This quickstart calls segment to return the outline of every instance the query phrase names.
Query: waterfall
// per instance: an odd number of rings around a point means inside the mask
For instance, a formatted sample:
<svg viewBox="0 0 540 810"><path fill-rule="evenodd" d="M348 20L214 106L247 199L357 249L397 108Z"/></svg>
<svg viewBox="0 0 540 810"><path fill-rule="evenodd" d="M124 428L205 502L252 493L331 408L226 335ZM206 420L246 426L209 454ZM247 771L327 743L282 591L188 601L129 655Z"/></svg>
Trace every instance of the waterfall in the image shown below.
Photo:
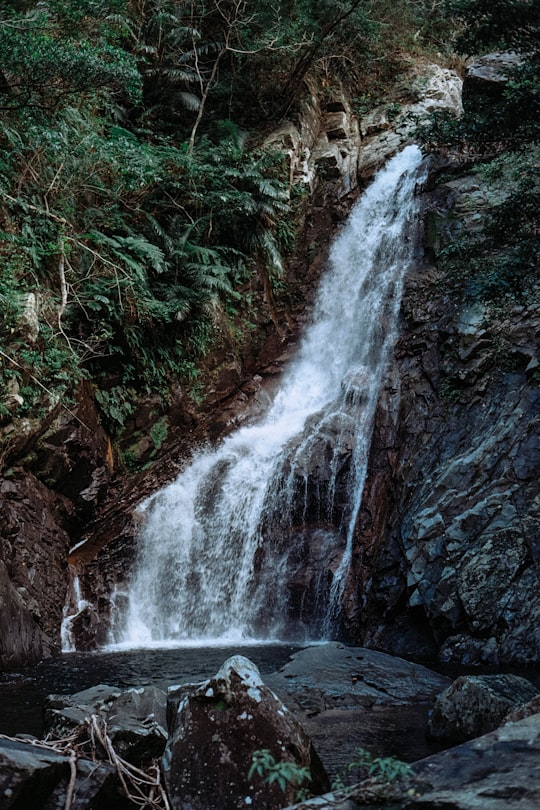
<svg viewBox="0 0 540 810"><path fill-rule="evenodd" d="M91 607L91 603L83 599L81 589L80 580L78 575L73 567L69 565L69 580L68 597L65 605L63 609L63 618L60 632L62 652L75 652L76 646L72 630L72 626L74 621L86 608Z"/></svg>
<svg viewBox="0 0 540 810"><path fill-rule="evenodd" d="M180 476L143 505L145 519L126 610L113 641L134 647L163 643L211 643L264 638L318 638L331 636L339 619L340 605L352 560L355 526L361 503L374 415L383 371L393 343L404 275L414 256L416 211L414 192L422 157L417 146L409 146L387 164L357 203L331 250L310 325L267 415L259 423L239 429L214 449L200 453Z"/></svg>

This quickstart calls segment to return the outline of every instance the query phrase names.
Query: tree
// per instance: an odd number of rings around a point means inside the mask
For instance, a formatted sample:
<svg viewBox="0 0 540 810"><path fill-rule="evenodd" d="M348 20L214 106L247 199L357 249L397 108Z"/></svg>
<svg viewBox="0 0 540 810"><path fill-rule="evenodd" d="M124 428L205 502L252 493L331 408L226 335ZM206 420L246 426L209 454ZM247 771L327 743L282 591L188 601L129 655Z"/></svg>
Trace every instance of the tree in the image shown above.
<svg viewBox="0 0 540 810"><path fill-rule="evenodd" d="M447 13L459 23L460 29L457 39L457 47L460 52L470 55L488 49L500 47L507 48L523 53L530 54L539 51L539 41L540 8L536 0L447 0Z"/></svg>

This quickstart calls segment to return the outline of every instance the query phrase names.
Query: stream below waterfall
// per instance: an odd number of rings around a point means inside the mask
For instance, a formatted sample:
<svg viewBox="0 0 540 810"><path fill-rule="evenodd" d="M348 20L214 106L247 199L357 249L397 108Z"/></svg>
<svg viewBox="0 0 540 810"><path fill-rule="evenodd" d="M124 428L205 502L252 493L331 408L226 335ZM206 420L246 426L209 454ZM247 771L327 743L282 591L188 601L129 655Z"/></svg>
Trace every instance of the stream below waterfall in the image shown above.
<svg viewBox="0 0 540 810"><path fill-rule="evenodd" d="M389 161L358 201L331 248L312 317L298 351L265 418L228 436L218 447L198 454L176 480L143 503L144 527L139 538L138 559L128 592L113 593L111 640L122 648L152 646L164 642L220 642L255 639L278 639L299 642L340 637L342 600L351 580L355 530L365 480L374 417L384 370L394 343L404 277L417 254L416 184L421 183L422 153L417 146L409 146Z"/></svg>
<svg viewBox="0 0 540 810"><path fill-rule="evenodd" d="M262 676L279 669L299 647L275 644L242 647L183 648L85 653L69 653L13 673L0 673L0 734L30 733L39 736L42 729L42 714L41 707L46 696L50 694L73 694L101 683L121 688L138 687L153 684L166 690L170 685L202 681L214 675L228 657L240 653L251 659L259 667Z"/></svg>

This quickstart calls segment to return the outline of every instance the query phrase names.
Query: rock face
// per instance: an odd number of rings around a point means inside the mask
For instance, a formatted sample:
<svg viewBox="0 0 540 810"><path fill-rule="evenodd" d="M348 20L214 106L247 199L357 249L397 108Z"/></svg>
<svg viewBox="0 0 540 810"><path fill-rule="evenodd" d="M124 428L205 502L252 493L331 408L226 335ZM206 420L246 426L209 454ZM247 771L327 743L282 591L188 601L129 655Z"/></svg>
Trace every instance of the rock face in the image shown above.
<svg viewBox="0 0 540 810"><path fill-rule="evenodd" d="M234 810L246 806L276 810L294 799L298 786L288 783L284 793L275 781L271 786L257 772L249 777L254 751L267 749L277 762L284 761L309 770L311 777L309 789L318 794L328 788L327 777L306 733L278 698L264 685L254 664L242 656L235 656L224 663L215 677L183 694L175 714L166 749L162 759L162 768L172 810Z"/></svg>
<svg viewBox="0 0 540 810"><path fill-rule="evenodd" d="M460 677L438 697L428 722L427 731L431 738L453 742L462 742L482 735L497 728L509 712L525 704L539 694L537 688L524 678L506 673L505 675L469 676Z"/></svg>
<svg viewBox="0 0 540 810"><path fill-rule="evenodd" d="M540 658L540 559L537 539L540 515L538 424L540 415L540 392L534 370L540 332L540 318L535 300L498 311L494 303L467 303L447 291L442 273L426 265L408 277L403 300L403 329L379 406L370 463L359 526L355 568L357 591L351 594L350 627L358 642L399 654L440 655L442 660L495 666L500 662L537 662ZM429 204L437 210L433 249L437 252L437 233L451 236L458 228L481 229L489 201L484 185L468 175L441 185Z"/></svg>
<svg viewBox="0 0 540 810"><path fill-rule="evenodd" d="M462 110L462 81L454 71L431 65L413 66L404 81L405 88L404 99L377 107L361 118L360 127L362 141L358 162L358 173L361 178L369 178L373 172L381 167L389 157L413 139L415 128L433 112L439 110L446 110L459 114Z"/></svg>
<svg viewBox="0 0 540 810"><path fill-rule="evenodd" d="M472 105L479 102L485 102L486 98L491 100L496 99L500 96L504 87L508 80L508 74L522 63L522 59L519 54L510 52L495 52L480 57L468 65L463 85L463 103Z"/></svg>
<svg viewBox="0 0 540 810"><path fill-rule="evenodd" d="M77 528L91 514L94 502L104 493L113 471L113 460L107 435L101 426L89 387L83 384L78 391L77 417L55 405L44 420L25 420L18 433L12 437L13 424L0 429L0 441L4 442L4 459L13 464L0 479L0 576L5 584L1 590L4 607L0 621L0 671L37 660L59 651L62 614L68 586L68 551Z"/></svg>
<svg viewBox="0 0 540 810"><path fill-rule="evenodd" d="M18 468L11 476L0 483L0 600L2 604L0 623L0 669L9 669L47 656L59 650L58 634L66 591L67 555L70 542L68 529L73 519L73 508L67 498L53 493L34 475Z"/></svg>

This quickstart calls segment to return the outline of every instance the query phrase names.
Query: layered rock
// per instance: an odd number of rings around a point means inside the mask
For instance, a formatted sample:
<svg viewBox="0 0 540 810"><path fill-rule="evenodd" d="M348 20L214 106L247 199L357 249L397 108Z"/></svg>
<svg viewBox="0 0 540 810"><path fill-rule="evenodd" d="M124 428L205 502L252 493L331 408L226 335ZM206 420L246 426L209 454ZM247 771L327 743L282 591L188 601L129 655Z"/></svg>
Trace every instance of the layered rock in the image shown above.
<svg viewBox="0 0 540 810"><path fill-rule="evenodd" d="M466 299L458 282L426 263L408 278L404 292L402 332L379 406L356 549L356 580L362 595L355 594L349 623L358 640L400 654L440 655L441 661L496 666L502 661L537 662L540 657L540 561L537 541L540 513L538 424L540 411L537 365L540 323L537 300L534 293L518 302ZM436 168L426 200L426 243L428 259L435 259L443 246L468 234L482 234L488 213L505 199L508 189L447 161L445 177L436 183ZM493 81L499 89L507 77L507 69L483 75L482 82ZM471 82L477 68L470 67Z"/></svg>
<svg viewBox="0 0 540 810"><path fill-rule="evenodd" d="M26 420L26 426L5 447L5 459L12 462L0 482L0 576L10 579L2 590L6 616L13 618L0 634L0 670L38 660L60 650L60 629L68 586L68 551L77 528L92 514L94 503L102 497L113 474L114 461L108 436L101 427L90 387L82 384L78 393L77 414L58 405L53 408L45 420Z"/></svg>
<svg viewBox="0 0 540 810"><path fill-rule="evenodd" d="M504 336L513 369L500 369L501 358L495 350L502 325L487 318L474 324L472 312L456 309L449 299L434 293L429 273L410 277L403 307L408 324L397 348L397 365L389 378L378 416L372 453L372 479L368 481L361 519L359 547L372 554L374 576L370 582L368 604L373 616L364 640L397 653L432 653L444 646L444 659L467 662L537 661L540 655L540 637L538 633L540 568L536 538L539 518L538 475L540 456L537 442L540 393L527 371L532 343L537 342L540 322L534 306L519 308L504 320ZM379 530L385 540L374 548ZM388 500L395 504L389 513Z"/></svg>

